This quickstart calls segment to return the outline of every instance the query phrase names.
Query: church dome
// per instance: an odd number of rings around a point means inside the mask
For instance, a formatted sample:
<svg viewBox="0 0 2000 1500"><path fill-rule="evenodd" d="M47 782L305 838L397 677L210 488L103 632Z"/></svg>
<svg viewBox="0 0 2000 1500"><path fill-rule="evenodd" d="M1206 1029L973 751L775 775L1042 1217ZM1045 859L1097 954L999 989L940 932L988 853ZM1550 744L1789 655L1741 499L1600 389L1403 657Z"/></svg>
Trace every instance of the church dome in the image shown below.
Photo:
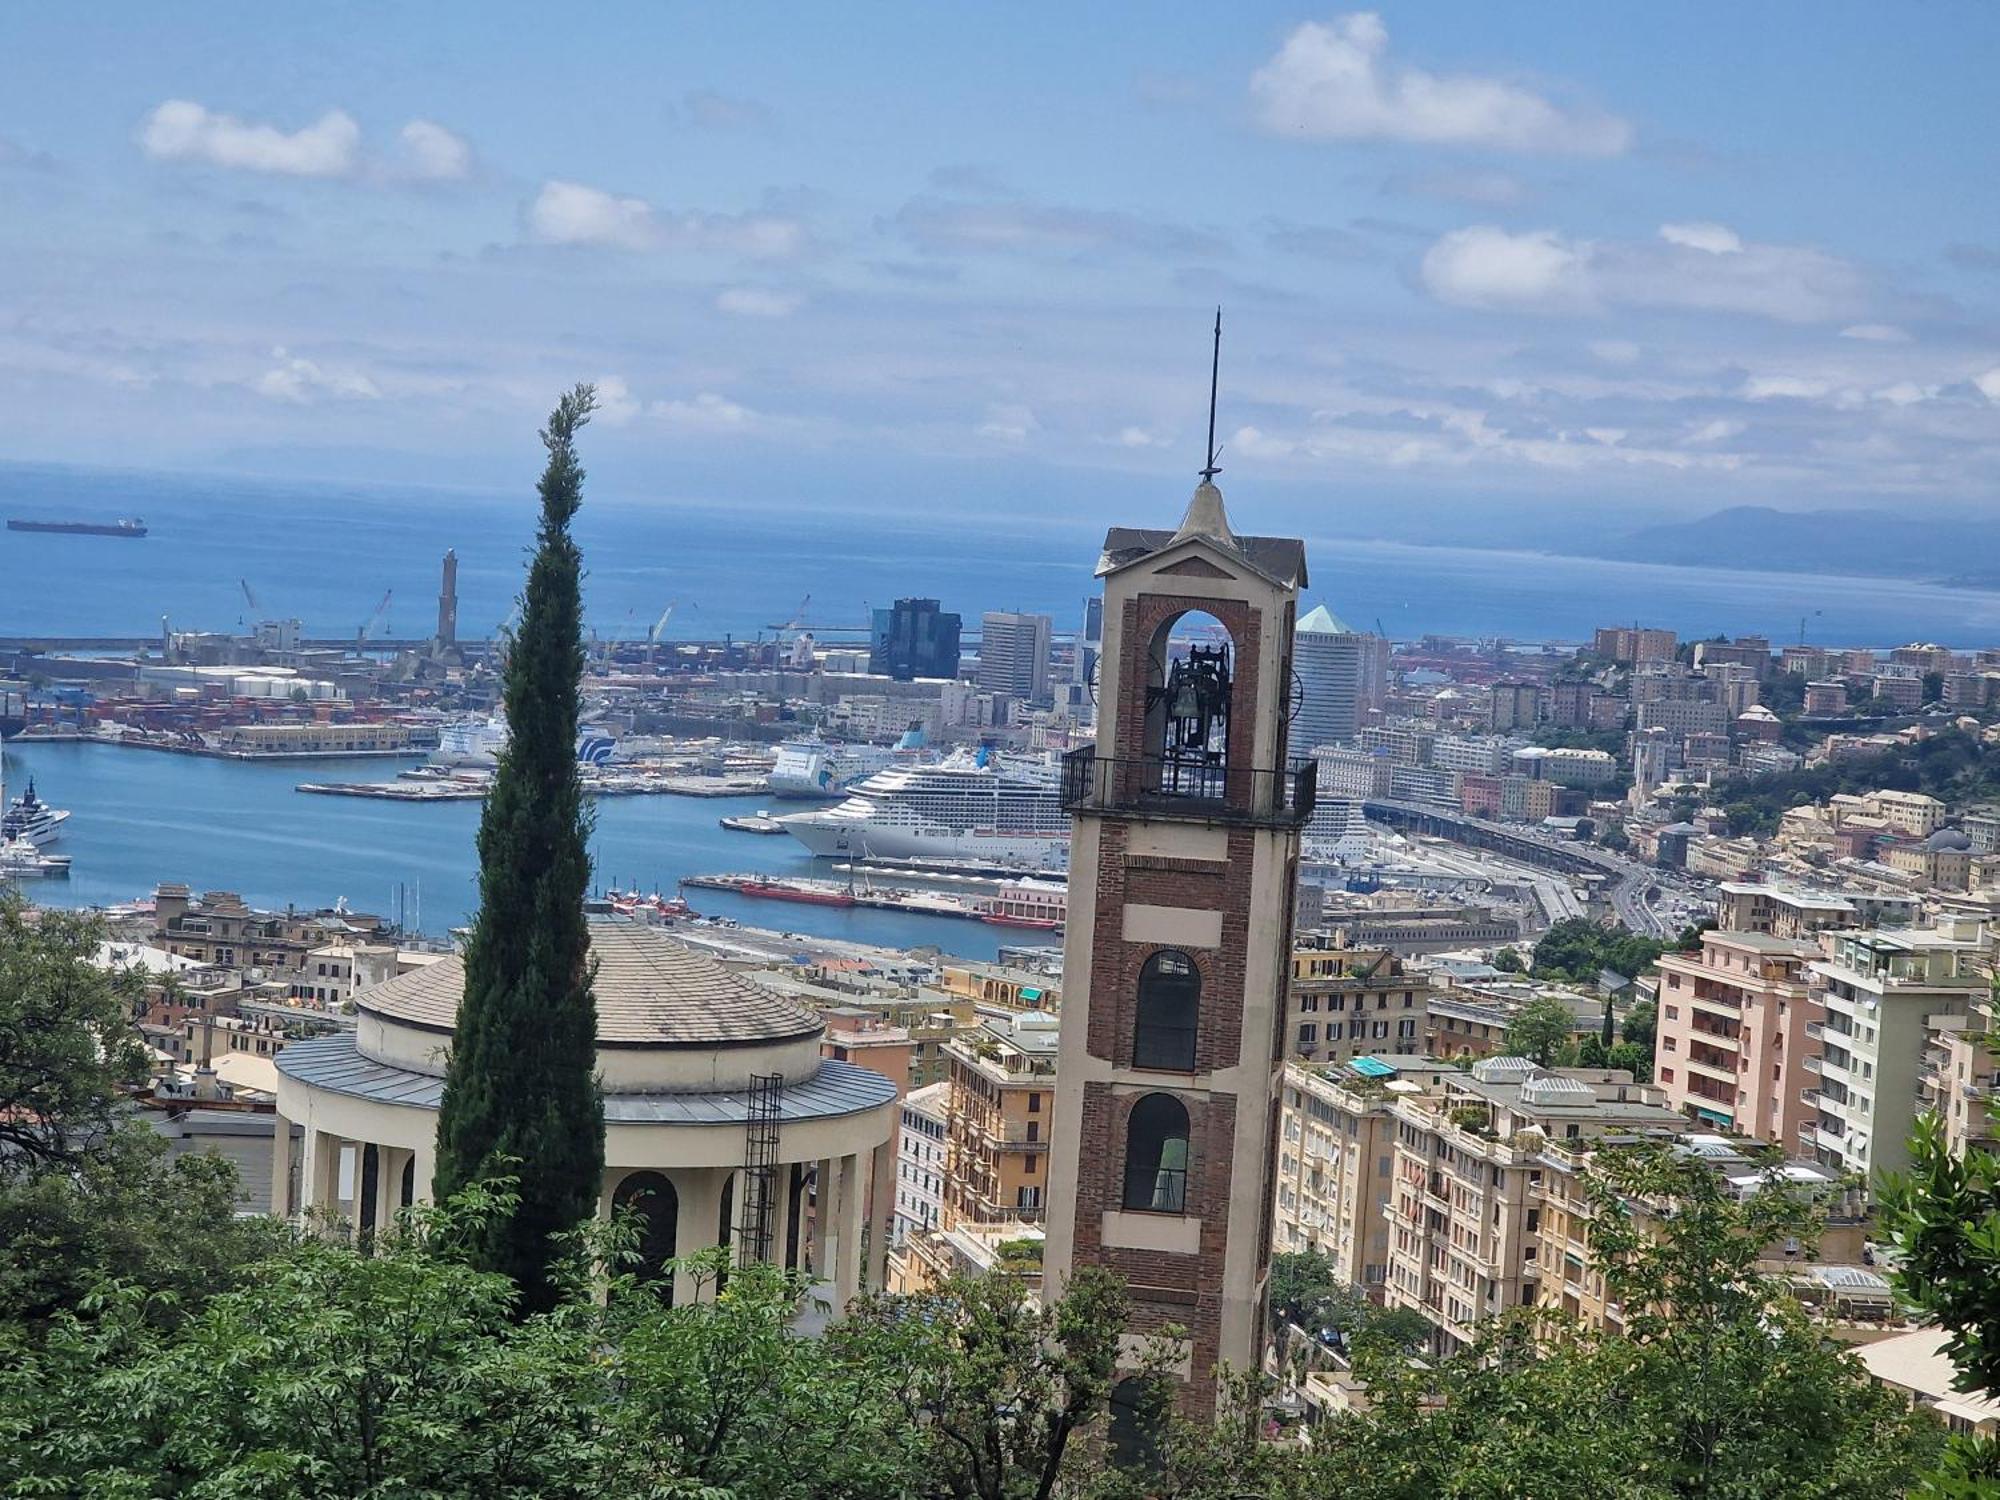
<svg viewBox="0 0 2000 1500"><path fill-rule="evenodd" d="M824 1024L812 1010L757 986L659 929L620 918L593 918L589 924L590 955L598 967L594 984L599 1064L608 1091L639 1091L741 1087L753 1073L782 1072L794 1080L815 1072ZM465 984L465 962L457 954L356 994L359 1050L378 1061L441 1075Z"/></svg>

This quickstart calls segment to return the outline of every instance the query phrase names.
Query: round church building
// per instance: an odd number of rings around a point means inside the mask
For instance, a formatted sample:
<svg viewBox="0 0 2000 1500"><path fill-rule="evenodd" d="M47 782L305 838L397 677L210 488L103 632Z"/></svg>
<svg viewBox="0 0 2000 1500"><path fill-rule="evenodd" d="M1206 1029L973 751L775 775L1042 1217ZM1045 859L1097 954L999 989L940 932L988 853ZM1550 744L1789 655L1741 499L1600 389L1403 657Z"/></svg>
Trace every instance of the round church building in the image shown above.
<svg viewBox="0 0 2000 1500"><path fill-rule="evenodd" d="M762 989L659 929L618 918L592 918L589 944L596 963L597 1057L603 1092L606 1167L599 1195L602 1214L629 1204L641 1214L646 1267L717 1245L732 1245L736 1264L765 1261L816 1273L837 1308L861 1289L864 1208L876 1153L892 1136L897 1118L897 1087L880 1073L820 1055L824 1024L815 1012ZM430 1199L438 1111L465 971L455 955L356 994L355 1031L291 1044L279 1054L272 1209L281 1214L326 1212L365 1226L387 1227L399 1207ZM672 1291L681 1300L701 1290L682 1272ZM883 1245L877 1243L868 1284L879 1286Z"/></svg>

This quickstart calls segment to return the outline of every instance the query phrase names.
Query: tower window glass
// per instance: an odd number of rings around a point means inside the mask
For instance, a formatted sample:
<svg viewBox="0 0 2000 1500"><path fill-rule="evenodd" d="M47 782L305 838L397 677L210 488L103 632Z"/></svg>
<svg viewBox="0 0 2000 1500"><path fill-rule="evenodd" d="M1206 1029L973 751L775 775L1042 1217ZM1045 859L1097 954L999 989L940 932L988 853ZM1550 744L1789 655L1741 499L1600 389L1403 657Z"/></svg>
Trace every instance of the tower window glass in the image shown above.
<svg viewBox="0 0 2000 1500"><path fill-rule="evenodd" d="M1148 957L1141 969L1138 985L1133 1061L1134 1067L1187 1072L1194 1070L1201 981L1195 962L1185 953L1165 949Z"/></svg>
<svg viewBox="0 0 2000 1500"><path fill-rule="evenodd" d="M1123 1207L1128 1210L1179 1214L1185 1211L1190 1131L1189 1115L1184 1105L1172 1095L1157 1092L1139 1099L1128 1120Z"/></svg>

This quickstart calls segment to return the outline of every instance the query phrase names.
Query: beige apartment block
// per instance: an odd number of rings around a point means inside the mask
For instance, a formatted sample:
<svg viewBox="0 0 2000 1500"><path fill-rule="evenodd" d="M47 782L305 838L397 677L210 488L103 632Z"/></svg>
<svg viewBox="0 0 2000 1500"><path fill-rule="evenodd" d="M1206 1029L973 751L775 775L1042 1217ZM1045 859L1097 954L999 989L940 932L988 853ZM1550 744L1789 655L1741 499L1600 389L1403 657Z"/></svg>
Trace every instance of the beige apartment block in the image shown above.
<svg viewBox="0 0 2000 1500"><path fill-rule="evenodd" d="M944 1226L1041 1221L1045 1206L1059 1030L1059 1019L1046 1013L1025 1012L988 1020L975 1032L945 1044L949 1088L947 1154L943 1192Z"/></svg>
<svg viewBox="0 0 2000 1500"><path fill-rule="evenodd" d="M2000 1085L2000 1062L1995 1059L1990 1031L1995 1003L1990 995L1973 1000L1968 1016L1933 1016L1918 1081L1918 1108L1938 1115L1943 1122L1946 1144L1954 1155L1962 1157L1969 1148L1993 1149L2000 1140L2000 1125L1994 1118L1995 1089Z"/></svg>
<svg viewBox="0 0 2000 1500"><path fill-rule="evenodd" d="M1393 1107L1399 1098L1432 1087L1455 1067L1419 1056L1389 1055L1354 1065L1317 1066L1294 1061L1286 1065L1280 1115L1279 1157L1274 1212L1274 1250L1280 1253L1319 1252L1328 1256L1341 1283L1364 1288L1379 1299L1387 1275L1388 1221L1397 1120Z"/></svg>
<svg viewBox="0 0 2000 1500"><path fill-rule="evenodd" d="M1807 1027L1822 1015L1807 986L1807 967L1820 953L1809 939L1780 937L1766 933L1709 931L1697 952L1665 954L1660 958L1655 1075L1670 1107L1692 1119L1789 1148L1802 1123L1814 1113L1801 1098L1803 1058L1816 1047L1807 1039Z"/></svg>
<svg viewBox="0 0 2000 1500"><path fill-rule="evenodd" d="M1822 1163L1874 1178L1906 1168L1925 1057L1939 1017L1962 1017L1988 995L1995 946L1994 933L1975 917L1947 917L1934 928L1828 933L1824 957L1810 965L1811 982L1824 1010L1824 1020L1807 1026L1822 1053L1805 1064L1818 1081L1808 1094L1813 1114L1799 1126L1801 1146Z"/></svg>
<svg viewBox="0 0 2000 1500"><path fill-rule="evenodd" d="M1421 1050L1427 1025L1427 980L1407 972L1402 958L1387 948L1294 948L1289 992L1292 1012L1287 1035L1287 1056L1310 1062L1335 1062L1376 1053L1412 1053Z"/></svg>
<svg viewBox="0 0 2000 1500"><path fill-rule="evenodd" d="M1441 1077L1437 1091L1396 1103L1397 1131L1389 1225L1388 1306L1412 1308L1433 1324L1435 1350L1446 1354L1470 1344L1483 1321L1538 1300L1542 1157L1551 1144L1668 1137L1686 1130L1686 1118L1665 1107L1661 1093L1616 1070L1541 1070L1523 1058L1495 1057L1476 1063L1468 1074Z"/></svg>

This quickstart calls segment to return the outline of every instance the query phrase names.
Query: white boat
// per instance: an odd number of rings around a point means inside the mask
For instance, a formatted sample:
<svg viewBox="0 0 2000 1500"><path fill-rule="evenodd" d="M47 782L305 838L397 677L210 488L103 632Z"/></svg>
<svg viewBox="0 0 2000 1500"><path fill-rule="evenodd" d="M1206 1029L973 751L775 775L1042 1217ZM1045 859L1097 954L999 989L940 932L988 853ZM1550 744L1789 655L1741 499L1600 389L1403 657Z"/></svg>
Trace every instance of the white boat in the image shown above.
<svg viewBox="0 0 2000 1500"><path fill-rule="evenodd" d="M766 784L773 796L784 798L837 798L868 777L893 765L914 762L924 758L924 736L920 728L911 728L893 748L864 744L830 743L815 737L788 741L780 745Z"/></svg>
<svg viewBox="0 0 2000 1500"><path fill-rule="evenodd" d="M855 784L843 800L827 808L778 819L814 856L850 858L944 858L993 860L1018 869L1043 869L1067 859L1070 820L1061 805L1058 768L1051 764L1003 759L989 750L959 751L936 763L891 766Z"/></svg>
<svg viewBox="0 0 2000 1500"><path fill-rule="evenodd" d="M31 842L19 838L0 841L0 881L43 878L60 878L69 875L71 856L46 854Z"/></svg>
<svg viewBox="0 0 2000 1500"><path fill-rule="evenodd" d="M485 717L470 717L449 722L440 727L438 748L430 758L430 765L450 770L464 769L491 770L497 766L498 756L509 742L509 728L504 714L496 713ZM611 762L620 746L612 735L595 726L581 726L575 744L580 764L601 766Z"/></svg>
<svg viewBox="0 0 2000 1500"><path fill-rule="evenodd" d="M20 841L38 849L56 841L60 837L62 826L71 816L69 811L52 808L38 797L34 781L30 779L26 791L12 803L0 817L0 843ZM0 791L0 799L4 799L4 791Z"/></svg>

